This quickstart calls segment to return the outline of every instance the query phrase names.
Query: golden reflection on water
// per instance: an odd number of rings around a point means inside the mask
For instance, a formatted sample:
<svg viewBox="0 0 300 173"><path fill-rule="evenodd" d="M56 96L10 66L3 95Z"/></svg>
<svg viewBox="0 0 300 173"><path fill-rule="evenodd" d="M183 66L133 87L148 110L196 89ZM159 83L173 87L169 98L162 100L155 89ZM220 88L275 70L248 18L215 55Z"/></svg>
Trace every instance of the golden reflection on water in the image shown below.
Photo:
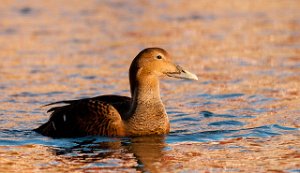
<svg viewBox="0 0 300 173"><path fill-rule="evenodd" d="M280 1L213 1L129 1L63 1L56 0L50 1L12 1L6 0L0 3L0 168L0 172L78 172L91 171L98 172L140 172L144 171L159 172L201 171L212 172L277 172L300 171L300 156L299 131L290 129L300 128L300 56L300 8L298 0ZM35 134L22 132L34 128L47 120L46 108L40 106L54 101L94 96L108 93L129 95L129 88L127 72L132 59L143 47L158 46L167 49L173 56L174 61L196 73L200 78L199 82L177 81L166 79L161 83L163 101L170 116L171 124L171 134L165 138L151 138L119 139L112 141L84 141L75 142L42 137ZM233 133L217 135L223 130L237 130ZM204 117L202 111L209 111L214 116ZM215 125L226 122L237 124L229 126ZM204 132L215 132L210 135Z"/></svg>
<svg viewBox="0 0 300 173"><path fill-rule="evenodd" d="M132 138L129 142L123 143L119 141L95 142L91 139L82 141L71 147L49 147L38 145L26 145L14 147L10 147L0 146L1 150L0 155L4 155L4 158L0 160L1 169L7 171L28 171L37 169L54 172L59 171L88 171L107 171L112 170L125 172L142 171L160 172L159 170L162 165L161 163L164 156L163 150L166 145L164 141L165 136L148 136L146 137L140 137Z"/></svg>
<svg viewBox="0 0 300 173"><path fill-rule="evenodd" d="M164 141L165 137L163 136L146 136L144 137L136 137L131 139L127 142L115 141L95 143L91 140L83 141L74 146L70 148L58 148L50 149L54 155L61 156L62 158L80 166L84 165L80 168L86 171L91 170L100 170L100 171L113 169L118 170L123 169L127 171L144 171L159 172L158 166L163 166L160 163L164 155L163 150L166 145ZM140 167L142 163L143 167Z"/></svg>

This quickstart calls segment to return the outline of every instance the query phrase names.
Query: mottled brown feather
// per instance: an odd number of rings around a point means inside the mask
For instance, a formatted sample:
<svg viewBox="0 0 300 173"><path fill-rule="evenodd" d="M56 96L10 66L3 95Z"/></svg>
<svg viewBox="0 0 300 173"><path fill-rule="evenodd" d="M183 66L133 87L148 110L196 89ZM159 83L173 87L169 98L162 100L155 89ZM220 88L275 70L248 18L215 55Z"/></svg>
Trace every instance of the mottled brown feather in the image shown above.
<svg viewBox="0 0 300 173"><path fill-rule="evenodd" d="M115 136L124 136L124 130L123 119L127 119L126 118L125 114L119 114L124 112L129 107L131 98L123 96L107 95L91 98L76 100L71 100L56 102L48 105L54 105L63 103L67 105L53 107L47 111L51 113L49 121L41 126L34 130L44 135L54 137L70 137L92 135Z"/></svg>

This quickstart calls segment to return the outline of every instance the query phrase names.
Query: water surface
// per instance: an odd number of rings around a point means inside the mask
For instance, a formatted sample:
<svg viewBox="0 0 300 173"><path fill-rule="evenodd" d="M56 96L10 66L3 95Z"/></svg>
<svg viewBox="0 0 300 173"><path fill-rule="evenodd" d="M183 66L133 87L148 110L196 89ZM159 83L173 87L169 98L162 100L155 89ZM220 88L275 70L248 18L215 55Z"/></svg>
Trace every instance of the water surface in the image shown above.
<svg viewBox="0 0 300 173"><path fill-rule="evenodd" d="M300 56L300 7L298 1L232 1L228 2L192 1L127 1L70 1L63 4L59 1L6 1L0 5L0 161L0 172L146 172L300 172ZM171 121L171 131L169 135L131 138L111 138L96 136L66 139L55 139L42 136L30 130L42 124L48 119L47 108L41 105L60 100L91 97L103 94L112 94L129 95L128 70L131 61L141 49L153 46L163 47L171 53L174 61L198 75L199 81L184 81L164 78L161 83L161 94Z"/></svg>

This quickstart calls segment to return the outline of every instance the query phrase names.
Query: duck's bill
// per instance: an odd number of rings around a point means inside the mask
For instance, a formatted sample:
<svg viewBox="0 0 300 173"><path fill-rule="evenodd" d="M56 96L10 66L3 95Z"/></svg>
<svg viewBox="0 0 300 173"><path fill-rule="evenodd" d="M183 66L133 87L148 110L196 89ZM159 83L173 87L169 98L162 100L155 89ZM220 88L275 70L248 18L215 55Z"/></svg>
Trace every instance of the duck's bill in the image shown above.
<svg viewBox="0 0 300 173"><path fill-rule="evenodd" d="M167 76L175 78L184 79L194 80L198 80L198 77L194 74L186 70L179 66L177 66L178 71L176 72L171 72L167 73Z"/></svg>

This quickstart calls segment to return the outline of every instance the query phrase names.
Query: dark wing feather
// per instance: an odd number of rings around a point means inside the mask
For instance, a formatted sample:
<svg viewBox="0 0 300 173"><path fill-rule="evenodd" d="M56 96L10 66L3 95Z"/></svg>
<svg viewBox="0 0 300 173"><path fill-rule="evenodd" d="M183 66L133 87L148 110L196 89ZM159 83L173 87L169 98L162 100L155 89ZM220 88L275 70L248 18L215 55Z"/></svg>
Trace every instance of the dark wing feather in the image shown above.
<svg viewBox="0 0 300 173"><path fill-rule="evenodd" d="M57 137L70 137L92 135L117 136L124 136L124 130L122 118L126 118L124 113L129 109L130 103L130 98L128 97L109 95L91 98L78 100L71 100L56 102L48 105L51 105L63 103L68 104L62 106L54 107L48 110L48 112L51 112L51 116L48 122L42 125L38 128L34 130L46 136Z"/></svg>
<svg viewBox="0 0 300 173"><path fill-rule="evenodd" d="M131 100L131 98L126 96L110 95L101 95L103 96L94 97L90 99L100 101L107 103L111 105L116 109L117 109L120 114L122 119L126 119L129 117L125 117L128 115L126 114L125 113L129 111Z"/></svg>
<svg viewBox="0 0 300 173"><path fill-rule="evenodd" d="M116 109L117 109L120 114L122 118L122 119L126 119L124 112L127 112L130 106L131 98L126 96L110 95L103 95L101 96L94 97L90 98L86 98L77 100L67 100L59 101L44 105L45 106L50 106L58 104L67 104L71 105L72 104L76 104L76 103L90 100L94 100L101 101L107 103L111 105ZM57 107L52 107L54 108L50 108L47 112L52 112L53 110L59 108Z"/></svg>

